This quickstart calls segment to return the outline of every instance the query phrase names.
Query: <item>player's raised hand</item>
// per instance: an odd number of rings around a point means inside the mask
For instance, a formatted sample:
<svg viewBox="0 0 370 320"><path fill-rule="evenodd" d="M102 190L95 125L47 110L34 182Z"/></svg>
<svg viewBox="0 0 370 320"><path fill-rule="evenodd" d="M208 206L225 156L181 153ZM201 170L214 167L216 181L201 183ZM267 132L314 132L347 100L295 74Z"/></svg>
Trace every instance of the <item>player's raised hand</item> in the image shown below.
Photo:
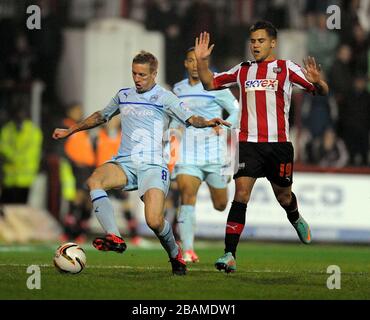
<svg viewBox="0 0 370 320"><path fill-rule="evenodd" d="M210 34L207 32L202 32L199 37L196 37L194 50L196 58L199 60L204 60L208 59L211 54L214 47L214 43L210 46L209 47L210 39Z"/></svg>
<svg viewBox="0 0 370 320"><path fill-rule="evenodd" d="M317 65L314 57L312 57L308 56L307 58L303 60L304 65L304 69L303 67L302 71L308 81L314 84L319 82L321 80L321 76L320 71L321 73L321 69L320 65Z"/></svg>
<svg viewBox="0 0 370 320"><path fill-rule="evenodd" d="M232 124L226 121L221 118L214 118L210 120L208 120L207 125L208 123L208 127L216 127L222 125L226 126L227 127L231 127Z"/></svg>
<svg viewBox="0 0 370 320"><path fill-rule="evenodd" d="M58 128L54 130L52 137L57 140L59 139L66 138L68 135L69 137L69 130L67 129L62 129Z"/></svg>

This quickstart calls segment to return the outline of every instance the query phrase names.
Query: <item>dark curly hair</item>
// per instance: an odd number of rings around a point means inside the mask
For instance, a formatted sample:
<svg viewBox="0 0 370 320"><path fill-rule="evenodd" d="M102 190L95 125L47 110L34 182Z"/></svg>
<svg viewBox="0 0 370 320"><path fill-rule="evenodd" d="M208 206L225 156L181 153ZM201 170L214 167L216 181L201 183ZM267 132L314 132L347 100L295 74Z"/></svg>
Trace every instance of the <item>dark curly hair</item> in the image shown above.
<svg viewBox="0 0 370 320"><path fill-rule="evenodd" d="M266 30L267 33L271 38L276 39L277 37L278 30L277 29L271 22L267 21L259 21L250 27L249 31L250 33L254 32L258 30Z"/></svg>

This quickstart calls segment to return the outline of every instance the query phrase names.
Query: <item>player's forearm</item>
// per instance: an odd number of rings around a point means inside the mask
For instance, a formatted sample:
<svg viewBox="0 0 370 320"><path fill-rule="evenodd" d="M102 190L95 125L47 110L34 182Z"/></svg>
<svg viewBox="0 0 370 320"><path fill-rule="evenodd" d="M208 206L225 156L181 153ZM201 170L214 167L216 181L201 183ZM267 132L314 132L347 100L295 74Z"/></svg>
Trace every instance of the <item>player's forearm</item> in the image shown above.
<svg viewBox="0 0 370 320"><path fill-rule="evenodd" d="M200 116L195 116L195 115L191 117L186 121L189 123L193 126L197 128L204 128L209 126L209 121L204 118Z"/></svg>
<svg viewBox="0 0 370 320"><path fill-rule="evenodd" d="M99 111L97 111L85 119L73 126L68 129L68 136L69 136L77 132L94 128L106 122L102 115Z"/></svg>
<svg viewBox="0 0 370 320"><path fill-rule="evenodd" d="M200 60L197 60L197 68L199 76L204 88L207 90L213 90L215 89L213 81L213 74L211 70L209 69L208 64L208 59L204 59Z"/></svg>
<svg viewBox="0 0 370 320"><path fill-rule="evenodd" d="M329 87L327 83L323 80L318 81L320 82L314 83L316 90L316 91L320 96L324 96L328 95L329 91Z"/></svg>

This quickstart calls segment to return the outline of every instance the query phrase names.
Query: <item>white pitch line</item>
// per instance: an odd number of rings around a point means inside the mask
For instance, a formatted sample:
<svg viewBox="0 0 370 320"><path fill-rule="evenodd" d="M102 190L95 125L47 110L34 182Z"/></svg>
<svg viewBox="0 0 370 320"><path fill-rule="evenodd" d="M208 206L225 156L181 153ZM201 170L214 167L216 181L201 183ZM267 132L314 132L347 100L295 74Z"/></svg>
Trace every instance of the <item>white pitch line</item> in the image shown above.
<svg viewBox="0 0 370 320"><path fill-rule="evenodd" d="M134 269L141 270L166 270L169 268L151 266L147 267L134 266L122 265L113 265L109 266L99 265L89 265L85 267L88 269L129 269L136 270ZM244 270L240 272L245 273L269 273L274 274L272 273L291 274L301 274L302 272L291 271L287 270L274 270L266 269L264 270ZM187 271L213 272L217 270L215 269L197 268L189 267ZM27 267L33 264L0 264L0 267ZM349 275L369 275L369 272L342 272L342 274ZM314 274L323 275L328 273L321 271L305 270L304 272L308 274ZM54 267L54 265L50 264L39 264L38 267Z"/></svg>

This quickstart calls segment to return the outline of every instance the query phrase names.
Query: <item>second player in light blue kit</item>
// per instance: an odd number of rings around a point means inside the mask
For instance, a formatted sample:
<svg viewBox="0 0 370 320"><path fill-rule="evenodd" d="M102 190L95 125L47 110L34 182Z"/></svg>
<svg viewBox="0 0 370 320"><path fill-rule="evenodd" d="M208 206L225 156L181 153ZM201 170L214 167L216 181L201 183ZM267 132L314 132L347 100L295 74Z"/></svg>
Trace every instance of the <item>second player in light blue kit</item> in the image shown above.
<svg viewBox="0 0 370 320"><path fill-rule="evenodd" d="M164 204L169 185L169 175L163 153L163 145L166 131L169 125L170 118L175 118L188 126L192 125L199 128L230 124L218 118L208 120L189 111L174 94L155 83L159 61L150 53L146 52L141 52L133 58L132 69L132 75L135 87L121 89L104 109L96 112L76 125L68 129L55 129L53 139L65 138L79 131L94 128L104 123L117 114L121 114L122 137L118 155L108 162L98 167L87 181L93 205L93 210L106 233L105 237L100 237L94 240L93 244L97 250L122 252L126 250L126 243L121 237L114 218L113 208L106 191L112 189L132 190L137 189L145 207L145 218L148 225L156 235L167 252L171 262L173 275L182 275L186 274L186 265L182 258L182 253L175 241L171 226L163 217Z"/></svg>
<svg viewBox="0 0 370 320"><path fill-rule="evenodd" d="M226 174L225 167L229 165L227 139L227 131L221 132L219 128L210 128L196 129L189 127L183 131L179 151L179 158L176 164L173 175L177 182L181 198L181 205L178 220L178 226L184 252L184 260L188 262L198 262L199 258L194 250L195 212L195 207L198 190L204 180L208 185L213 205L216 210L223 211L227 204L227 186L232 173ZM174 85L173 91L191 111L206 118L222 117L225 109L229 115L226 120L232 124L231 128L236 129L239 124L239 104L230 90L206 91L200 81L197 69L197 63L194 52L194 47L187 50L184 64L187 71L188 78ZM180 127L174 120L170 127Z"/></svg>

